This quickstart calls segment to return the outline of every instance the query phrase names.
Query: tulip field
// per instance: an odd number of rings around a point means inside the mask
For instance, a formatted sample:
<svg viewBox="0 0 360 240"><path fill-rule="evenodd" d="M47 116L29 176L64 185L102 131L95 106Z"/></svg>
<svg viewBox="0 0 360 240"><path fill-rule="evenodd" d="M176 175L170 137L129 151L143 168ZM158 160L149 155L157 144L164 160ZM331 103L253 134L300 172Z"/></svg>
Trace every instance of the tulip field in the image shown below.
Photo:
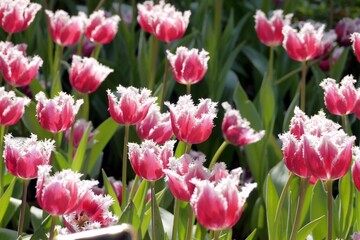
<svg viewBox="0 0 360 240"><path fill-rule="evenodd" d="M104 240L103 231L111 235L115 225L123 226L133 239L210 240L287 240L360 239L360 82L360 9L355 1L233 0L158 0L154 1L92 0L0 0L0 239L79 239L78 235L89 234Z"/></svg>

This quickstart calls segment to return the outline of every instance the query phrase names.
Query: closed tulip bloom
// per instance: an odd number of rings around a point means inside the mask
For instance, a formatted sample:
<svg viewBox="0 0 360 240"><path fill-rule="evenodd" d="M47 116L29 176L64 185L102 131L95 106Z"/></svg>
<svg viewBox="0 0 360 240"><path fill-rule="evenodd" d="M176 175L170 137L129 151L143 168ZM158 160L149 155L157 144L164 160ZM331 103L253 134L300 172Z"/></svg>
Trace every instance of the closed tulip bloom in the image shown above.
<svg viewBox="0 0 360 240"><path fill-rule="evenodd" d="M284 37L283 46L288 54L293 60L301 62L314 59L320 55L322 51L322 46L321 42L323 35L324 25L320 26L317 30L311 23L305 23L301 28L299 32L298 32L289 26L284 26L283 31Z"/></svg>
<svg viewBox="0 0 360 240"><path fill-rule="evenodd" d="M360 30L360 20L359 18L353 19L346 17L345 17L338 22L335 27L335 31L337 35L337 39L338 43L342 46L347 46L351 45L351 35L355 32L359 32Z"/></svg>
<svg viewBox="0 0 360 240"><path fill-rule="evenodd" d="M216 231L230 228L235 225L240 218L242 214L247 197L248 197L253 189L256 188L256 183L250 184L241 187L239 192L239 185L238 181L228 177L223 179L217 183L204 180L193 179L192 181L195 185L195 189L190 201L191 206L199 223L206 228L212 230ZM209 203L211 203L211 207L209 207Z"/></svg>
<svg viewBox="0 0 360 240"><path fill-rule="evenodd" d="M75 121L75 117L79 109L83 102L83 99L78 100L75 102L72 96L65 93L61 91L57 96L52 99L48 99L43 92L39 92L35 97L38 103L36 107L37 117L40 124L47 131L55 133L64 131L70 128Z"/></svg>
<svg viewBox="0 0 360 240"><path fill-rule="evenodd" d="M205 159L193 159L189 154L184 154L178 159L174 158L170 158L169 163L169 168L164 170L168 184L170 190L175 197L183 201L189 202L192 194L194 190L195 186L190 180L194 178L204 180L210 177L209 171L203 166Z"/></svg>
<svg viewBox="0 0 360 240"><path fill-rule="evenodd" d="M140 90L136 88L132 87L126 88L120 85L117 87L117 91L116 95L107 90L109 107L109 111L111 116L117 123L122 124L134 125L138 123L143 120L146 116L148 112L151 105L156 101L157 97L151 97L151 91L145 88Z"/></svg>
<svg viewBox="0 0 360 240"><path fill-rule="evenodd" d="M93 128L92 123L84 119L77 119L73 127L73 145L76 149L77 148L84 134L88 127L89 127L89 132L87 142L89 146L94 139L94 138L98 133L98 131L93 131ZM65 134L65 138L68 142L70 139L70 134L71 128L70 128L66 130Z"/></svg>
<svg viewBox="0 0 360 240"><path fill-rule="evenodd" d="M2 0L0 3L0 25L4 30L5 32L9 33L13 33L20 32L26 30L33 21L37 12L41 9L41 5L36 3L32 3L28 0Z"/></svg>
<svg viewBox="0 0 360 240"><path fill-rule="evenodd" d="M74 54L72 58L72 63L71 67L69 71L69 78L71 86L79 92L84 93L92 93L96 91L100 85L105 79L113 70L108 67L101 64L94 58L81 57Z"/></svg>
<svg viewBox="0 0 360 240"><path fill-rule="evenodd" d="M163 177L165 173L162 171L168 167L169 160L173 155L173 148L176 141L168 141L162 146L158 145L150 140L146 140L139 145L134 143L128 143L129 153L128 152L130 162L135 173L140 177L146 180L150 181L154 181L159 179Z"/></svg>
<svg viewBox="0 0 360 240"><path fill-rule="evenodd" d="M54 13L48 10L45 10L46 14L47 14L50 27L50 32L54 42L62 46L70 46L78 43L83 33L84 29L84 22L86 17L83 13L79 13L79 15L70 17L67 12L62 10L58 10Z"/></svg>
<svg viewBox="0 0 360 240"><path fill-rule="evenodd" d="M38 172L38 176L36 188L36 197L37 201L41 208L50 214L57 216L66 214L70 214L71 212L75 211L85 193L98 183L95 181L91 181L81 180L80 178L83 174L76 173L68 169L55 173L52 177L50 174L51 166L45 165L43 166L39 166Z"/></svg>
<svg viewBox="0 0 360 240"><path fill-rule="evenodd" d="M138 13L137 20L143 31L150 33L154 32L153 31L150 20L150 17L154 10L155 11L160 11L162 8L164 4L163 0L162 2L161 0L159 4L154 5L154 2L152 1L145 1L141 4L137 4Z"/></svg>
<svg viewBox="0 0 360 240"><path fill-rule="evenodd" d="M341 81L340 86L336 83L336 80L329 78L324 79L319 85L324 89L325 93L324 101L326 106L330 113L337 115L346 115L352 113L356 103L357 103L357 91L354 85L357 81L350 75L344 77Z"/></svg>
<svg viewBox="0 0 360 240"><path fill-rule="evenodd" d="M39 68L42 66L43 60L38 56L31 57L27 57L23 51L18 50L15 46L14 48L9 49L5 52L0 52L0 70L5 81L9 84L16 87L25 86L29 85L33 79L37 76Z"/></svg>
<svg viewBox="0 0 360 240"><path fill-rule="evenodd" d="M351 171L352 171L352 178L355 185L359 192L360 190L360 148L358 147L353 147L353 158L354 160Z"/></svg>
<svg viewBox="0 0 360 240"><path fill-rule="evenodd" d="M356 32L352 34L350 38L352 43L352 47L355 55L358 61L360 62L360 33Z"/></svg>
<svg viewBox="0 0 360 240"><path fill-rule="evenodd" d="M178 47L176 50L176 54L173 54L169 51L167 51L167 58L170 64L172 69L172 73L174 78L178 83L187 85L194 84L202 80L206 72L208 67L209 53L203 49L203 50L199 52L198 49L189 49L185 47Z"/></svg>
<svg viewBox="0 0 360 240"><path fill-rule="evenodd" d="M10 126L16 124L23 115L24 114L25 106L29 105L30 101L31 100L26 97L16 97L15 93L12 91L8 91L10 92L5 91L4 87L0 87L0 125L5 126Z"/></svg>
<svg viewBox="0 0 360 240"><path fill-rule="evenodd" d="M288 14L283 17L283 10L277 10L273 11L272 17L268 20L263 11L257 9L255 17L255 29L259 39L264 45L271 46L278 46L282 44L284 37L282 31L283 27L290 24L291 19L294 14Z"/></svg>
<svg viewBox="0 0 360 240"><path fill-rule="evenodd" d="M115 202L110 195L97 195L90 190L85 193L80 202L78 206L74 212L64 215L64 220L66 228L59 232L63 235L67 233L72 233L84 231L93 229L97 229L114 225L118 222L118 217L113 215L109 210L110 206Z"/></svg>
<svg viewBox="0 0 360 240"><path fill-rule="evenodd" d="M165 102L165 105L169 107L172 126L173 131L176 138L187 143L196 144L202 143L208 139L211 134L214 125L213 120L216 116L216 107L217 103L210 100L212 99L200 99L200 102L196 107L191 99L191 95L185 95L179 97L177 104L170 104L169 102Z"/></svg>
<svg viewBox="0 0 360 240"><path fill-rule="evenodd" d="M94 42L102 44L106 44L112 41L114 38L117 32L118 28L118 24L120 20L120 17L116 15L110 17L106 17L105 13L102 9L92 13L87 21L86 20L85 34L88 39Z"/></svg>
<svg viewBox="0 0 360 240"><path fill-rule="evenodd" d="M244 146L261 140L265 133L265 131L263 130L259 132L255 132L250 126L250 123L246 119L242 118L239 111L231 108L231 105L226 102L223 102L222 105L226 112L224 118L222 122L222 129L223 135L226 140L233 145L238 146Z"/></svg>
<svg viewBox="0 0 360 240"><path fill-rule="evenodd" d="M152 140L158 144L162 144L169 140L173 134L170 117L170 113L160 113L160 109L158 105L152 104L145 118L141 122L136 125L136 130L139 137L143 140Z"/></svg>
<svg viewBox="0 0 360 240"><path fill-rule="evenodd" d="M32 134L30 138L16 137L14 138L10 133L3 138L5 143L3 155L7 169L11 174L17 177L27 179L32 179L38 177L38 166L43 165L47 165L49 164L52 151L55 149L53 140L38 141L36 135Z"/></svg>

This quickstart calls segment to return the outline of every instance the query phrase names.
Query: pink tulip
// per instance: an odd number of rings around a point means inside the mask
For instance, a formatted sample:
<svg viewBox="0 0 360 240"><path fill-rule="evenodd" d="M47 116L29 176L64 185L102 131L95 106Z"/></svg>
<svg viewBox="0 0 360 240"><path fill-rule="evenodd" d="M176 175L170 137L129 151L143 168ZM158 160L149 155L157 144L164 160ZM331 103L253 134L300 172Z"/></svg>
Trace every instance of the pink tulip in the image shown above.
<svg viewBox="0 0 360 240"><path fill-rule="evenodd" d="M119 16L115 15L111 17L106 17L105 13L102 9L92 13L87 21L86 20L85 34L88 39L94 42L102 44L106 44L112 41L114 38L117 32L118 28L118 24L120 20Z"/></svg>
<svg viewBox="0 0 360 240"><path fill-rule="evenodd" d="M15 139L10 133L4 137L5 146L3 156L6 164L7 170L13 175L20 178L28 179L32 179L38 177L38 166L42 165L46 165L50 163L51 152L55 149L54 145L54 141L50 140L38 141L37 136L32 134L30 138L16 137Z"/></svg>
<svg viewBox="0 0 360 240"><path fill-rule="evenodd" d="M52 176L50 176L51 166L45 165L43 166L39 166L38 173L38 178L36 188L36 195L37 201L41 208L49 213L49 214L58 216L60 215L69 214L75 211L81 201L81 200L87 191L97 184L97 181L91 181L81 180L80 178L83 174L76 173L68 169L56 173Z"/></svg>
<svg viewBox="0 0 360 240"><path fill-rule="evenodd" d="M255 29L259 39L264 45L271 46L278 46L282 44L284 37L282 31L283 27L289 25L293 14L288 14L283 17L283 10L277 10L273 11L273 16L269 19L267 19L265 14L261 10L257 10L255 16Z"/></svg>
<svg viewBox="0 0 360 240"><path fill-rule="evenodd" d="M199 223L210 230L221 230L230 228L235 225L241 216L243 211L244 205L248 196L249 196L252 190L256 187L256 183L250 184L240 187L240 193L239 190L239 180L230 177L226 177L218 182L212 182L208 180L203 180L193 179L192 181L195 185L195 189L190 201L193 210ZM209 203L211 203L211 207L209 207Z"/></svg>
<svg viewBox="0 0 360 240"><path fill-rule="evenodd" d="M136 174L140 177L146 180L150 181L154 181L159 179L163 177L164 175L163 169L166 169L169 162L169 158L173 156L173 148L176 141L167 141L164 145L160 146L156 144L150 140L146 140L140 145L133 143L128 143L129 153L129 159L133 169Z"/></svg>
<svg viewBox="0 0 360 240"><path fill-rule="evenodd" d="M186 202L189 202L192 194L194 190L195 186L191 181L193 178L204 180L210 177L209 171L203 166L204 159L193 159L190 155L186 154L177 159L170 157L169 164L169 168L162 170L165 172L167 181L169 186L169 188L172 193L176 198Z"/></svg>
<svg viewBox="0 0 360 240"><path fill-rule="evenodd" d="M143 31L150 33L153 33L153 29L151 25L150 18L151 15L153 11L159 11L161 10L163 5L164 5L164 2L162 1L158 4L156 5L155 6L153 1L146 1L142 3L144 4L137 4L138 14L137 20Z"/></svg>
<svg viewBox="0 0 360 240"><path fill-rule="evenodd" d="M352 47L355 55L358 61L360 62L360 33L356 32L352 34L350 38L352 43Z"/></svg>
<svg viewBox="0 0 360 240"><path fill-rule="evenodd" d="M71 67L69 71L69 78L71 86L81 93L92 93L96 91L100 85L105 79L113 70L99 63L96 59L92 58L88 58L86 57L82 58L74 54L72 58L72 63Z"/></svg>
<svg viewBox="0 0 360 240"><path fill-rule="evenodd" d="M324 79L319 85L324 89L325 93L325 97L324 98L326 106L330 113L337 115L346 115L352 113L357 102L357 91L354 85L357 81L350 75L344 77L341 81L341 85L340 88L335 79L328 78Z"/></svg>
<svg viewBox="0 0 360 240"><path fill-rule="evenodd" d="M288 54L293 60L301 62L314 59L320 55L322 51L321 39L323 35L324 25L320 26L317 30L311 23L305 23L301 28L299 32L289 26L284 26L283 31L284 37L283 46Z"/></svg>
<svg viewBox="0 0 360 240"><path fill-rule="evenodd" d="M6 50L0 51L0 71L2 74L5 81L9 84L16 87L29 85L33 79L37 76L39 68L42 66L43 60L38 56L31 57L27 57L24 51L18 50L23 48L21 45L16 47L9 48Z"/></svg>
<svg viewBox="0 0 360 240"><path fill-rule="evenodd" d="M353 19L345 17L338 22L335 27L335 31L337 35L337 39L338 43L342 46L347 46L351 45L351 35L355 32L359 32L360 30L360 20L359 18Z"/></svg>
<svg viewBox="0 0 360 240"><path fill-rule="evenodd" d="M136 125L136 130L139 137L143 140L152 140L158 144L162 144L169 140L173 134L170 117L170 113L165 113L161 114L160 109L158 105L153 104L150 108L147 115L141 122Z"/></svg>
<svg viewBox="0 0 360 240"><path fill-rule="evenodd" d="M41 5L36 3L32 3L28 0L2 0L0 3L0 25L4 30L5 32L12 33L20 32L26 30L33 21L37 12L41 9Z"/></svg>
<svg viewBox="0 0 360 240"><path fill-rule="evenodd" d="M5 126L10 126L16 124L23 115L24 113L24 107L30 104L30 100L26 97L16 97L15 93L12 91L7 92L4 87L0 87L0 125Z"/></svg>
<svg viewBox="0 0 360 240"><path fill-rule="evenodd" d="M107 92L108 96L109 110L111 116L114 120L120 124L134 125L138 123L143 120L146 116L148 112L151 105L156 101L157 97L151 97L151 91L145 88L140 90L136 88L132 87L126 88L120 85L117 88L117 95L119 95L119 98L109 90Z"/></svg>
<svg viewBox="0 0 360 240"><path fill-rule="evenodd" d="M36 107L37 117L40 124L45 130L55 133L64 131L70 128L75 121L75 117L79 109L83 102L83 99L78 100L75 102L72 96L67 94L63 92L60 92L59 95L52 99L48 99L43 92L39 92L35 97L38 103Z"/></svg>
<svg viewBox="0 0 360 240"><path fill-rule="evenodd" d="M50 32L54 42L62 46L70 46L78 43L83 33L84 29L84 22L86 17L83 13L79 13L79 15L70 17L67 12L62 10L58 10L54 13L48 10L45 10L46 14L47 14L50 27Z"/></svg>
<svg viewBox="0 0 360 240"><path fill-rule="evenodd" d="M241 117L240 112L237 110L232 109L231 105L226 102L223 102L222 105L226 112L222 122L222 132L224 137L227 141L233 145L238 146L244 146L261 140L265 133L265 131L256 132L250 127L250 123L245 119Z"/></svg>
<svg viewBox="0 0 360 240"><path fill-rule="evenodd" d="M207 140L212 133L212 129L214 125L213 120L216 116L216 107L217 103L213 102L209 99L200 99L200 102L196 107L191 99L191 95L185 95L179 97L177 104L170 104L169 102L165 102L165 105L167 105L170 111L170 115L171 119L172 127L174 134L179 140L187 143L196 144L201 143Z"/></svg>
<svg viewBox="0 0 360 240"><path fill-rule="evenodd" d="M87 142L89 145L93 141L95 136L97 135L98 131L93 131L93 127L91 122L87 121L84 119L78 119L75 123L73 127L73 145L76 149L77 148L86 130L87 130L88 126L90 126L89 131ZM70 138L70 133L71 129L70 128L66 130L65 134L65 138L68 142Z"/></svg>
<svg viewBox="0 0 360 240"><path fill-rule="evenodd" d="M293 135L294 135L297 140L300 140L302 135L304 134L306 126L306 124L309 120L309 118L304 112L300 110L300 108L296 106L294 110L294 115L291 120L290 125L289 132Z"/></svg>
<svg viewBox="0 0 360 240"><path fill-rule="evenodd" d="M354 160L351 171L352 171L352 178L355 185L359 192L360 190L360 148L358 147L353 147L353 158Z"/></svg>
<svg viewBox="0 0 360 240"><path fill-rule="evenodd" d="M207 70L209 57L207 51L203 50L199 53L198 49L189 49L185 47L177 47L175 55L168 51L167 52L167 58L172 68L172 73L174 78L178 83L188 85L197 83L202 80Z"/></svg>
<svg viewBox="0 0 360 240"><path fill-rule="evenodd" d="M84 231L93 229L97 229L114 225L118 222L118 217L114 215L109 211L109 207L115 202L110 195L96 195L90 190L85 193L75 211L71 213L64 215L64 220L66 228L59 232L63 235L67 233L72 233Z"/></svg>

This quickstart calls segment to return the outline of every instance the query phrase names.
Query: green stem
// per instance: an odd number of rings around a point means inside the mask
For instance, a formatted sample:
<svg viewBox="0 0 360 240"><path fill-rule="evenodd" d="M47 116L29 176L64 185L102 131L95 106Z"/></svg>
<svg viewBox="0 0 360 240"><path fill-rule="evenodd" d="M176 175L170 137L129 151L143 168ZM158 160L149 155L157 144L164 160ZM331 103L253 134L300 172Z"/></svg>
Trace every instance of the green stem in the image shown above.
<svg viewBox="0 0 360 240"><path fill-rule="evenodd" d="M63 52L64 47L59 45L56 45L54 59L54 66L53 70L51 74L51 86L50 96L53 97L58 93L54 90L61 89L61 63Z"/></svg>
<svg viewBox="0 0 360 240"><path fill-rule="evenodd" d="M275 85L277 85L283 82L294 75L298 73L302 70L301 66L300 68L298 68L286 74L275 82Z"/></svg>
<svg viewBox="0 0 360 240"><path fill-rule="evenodd" d="M100 9L105 2L105 0L101 0L98 4L94 10L94 12Z"/></svg>
<svg viewBox="0 0 360 240"><path fill-rule="evenodd" d="M306 98L306 80L307 68L306 61L303 61L302 64L302 73L301 78L300 93L301 103L300 107L303 112L305 112Z"/></svg>
<svg viewBox="0 0 360 240"><path fill-rule="evenodd" d="M13 33L9 32L11 33L8 33L6 40L6 41L10 42L12 37Z"/></svg>
<svg viewBox="0 0 360 240"><path fill-rule="evenodd" d="M156 199L155 192L155 181L150 181L151 195L152 212L152 238L153 240L156 239L155 226L156 219L155 218Z"/></svg>
<svg viewBox="0 0 360 240"><path fill-rule="evenodd" d="M61 132L57 132L59 133L54 133L54 137L56 145L56 149L59 150L61 147L63 133Z"/></svg>
<svg viewBox="0 0 360 240"><path fill-rule="evenodd" d="M270 84L271 87L273 80L273 70L274 54L274 48L272 45L270 48L269 58L268 73L268 80Z"/></svg>
<svg viewBox="0 0 360 240"><path fill-rule="evenodd" d="M175 198L174 209L174 219L172 233L172 240L177 240L178 231L179 221L179 216L181 201L179 199Z"/></svg>
<svg viewBox="0 0 360 240"><path fill-rule="evenodd" d="M191 94L191 84L186 84L186 94L189 95Z"/></svg>
<svg viewBox="0 0 360 240"><path fill-rule="evenodd" d="M183 153L188 154L190 153L192 144L190 143L186 143L185 152Z"/></svg>
<svg viewBox="0 0 360 240"><path fill-rule="evenodd" d="M4 140L5 128L7 128L3 125L1 125L0 128L0 162L0 198L1 198L4 192L4 176L5 164L3 160L3 146Z"/></svg>
<svg viewBox="0 0 360 240"><path fill-rule="evenodd" d="M134 181L132 189L131 187L130 195L129 199L133 200L134 197L136 192L138 183L140 179L141 178L137 175L136 174Z"/></svg>
<svg viewBox="0 0 360 240"><path fill-rule="evenodd" d="M82 56L82 51L84 39L84 35L83 34L78 44L77 50L77 54L78 56Z"/></svg>
<svg viewBox="0 0 360 240"><path fill-rule="evenodd" d="M229 143L225 140L220 146L217 150L212 159L209 166L209 169L211 169L216 162L220 156L221 154Z"/></svg>
<svg viewBox="0 0 360 240"><path fill-rule="evenodd" d="M326 183L327 188L328 200L328 216L327 220L328 234L328 239L332 239L332 203L333 199L332 192L332 180L328 180Z"/></svg>
<svg viewBox="0 0 360 240"><path fill-rule="evenodd" d="M275 238L273 239L277 239L277 231L279 223L279 220L280 212L284 202L286 194L289 190L290 184L291 186L292 181L295 177L295 175L291 173L281 193L277 207L275 216L274 221L275 230L274 228L275 234Z"/></svg>
<svg viewBox="0 0 360 240"><path fill-rule="evenodd" d="M82 118L86 120L90 119L89 118L90 103L89 98L89 94L85 93L82 93L78 92L78 99L83 99L84 103L81 105L80 109L80 113L78 115Z"/></svg>
<svg viewBox="0 0 360 240"><path fill-rule="evenodd" d="M98 43L96 43L95 48L92 53L91 56L92 57L97 60L99 56L101 48L102 45Z"/></svg>
<svg viewBox="0 0 360 240"><path fill-rule="evenodd" d="M73 147L74 131L74 125L72 125L70 129L70 133L68 145L68 163L71 165L73 157L73 153L74 145Z"/></svg>
<svg viewBox="0 0 360 240"><path fill-rule="evenodd" d="M125 125L124 144L123 149L122 168L122 207L125 208L127 200L127 189L126 185L127 181L127 152L129 136L129 131L130 125L126 124Z"/></svg>
<svg viewBox="0 0 360 240"><path fill-rule="evenodd" d="M193 218L194 216L193 211L190 205L188 205L189 209L188 220L187 225L186 236L186 240L191 240L192 236L193 222Z"/></svg>
<svg viewBox="0 0 360 240"><path fill-rule="evenodd" d="M160 102L160 111L162 111L164 104L166 91L166 87L168 78L168 72L169 64L167 59L165 59L164 76L163 81L162 92ZM166 45L168 50L170 47L169 43Z"/></svg>
<svg viewBox="0 0 360 240"><path fill-rule="evenodd" d="M301 217L303 205L306 193L307 188L309 183L309 179L307 179L301 178L300 183L300 193L298 197L298 201L297 206L294 223L292 229L290 237L291 240L296 240L297 238L297 233L299 228Z"/></svg>
<svg viewBox="0 0 360 240"><path fill-rule="evenodd" d="M342 126L344 131L348 134L352 133L351 132L350 128L349 127L348 122L347 115L341 115Z"/></svg>
<svg viewBox="0 0 360 240"><path fill-rule="evenodd" d="M49 240L53 240L55 235L55 227L58 217L59 216L53 215L52 218L51 226L50 227L50 231L49 229L50 233Z"/></svg>
<svg viewBox="0 0 360 240"><path fill-rule="evenodd" d="M219 240L220 232L222 231L218 230L214 230L214 240Z"/></svg>
<svg viewBox="0 0 360 240"><path fill-rule="evenodd" d="M18 237L21 236L23 229L24 221L25 217L26 203L27 205L26 199L27 201L27 192L28 182L30 182L26 179L23 179L23 192L21 205L21 209L19 219L18 231L17 233Z"/></svg>

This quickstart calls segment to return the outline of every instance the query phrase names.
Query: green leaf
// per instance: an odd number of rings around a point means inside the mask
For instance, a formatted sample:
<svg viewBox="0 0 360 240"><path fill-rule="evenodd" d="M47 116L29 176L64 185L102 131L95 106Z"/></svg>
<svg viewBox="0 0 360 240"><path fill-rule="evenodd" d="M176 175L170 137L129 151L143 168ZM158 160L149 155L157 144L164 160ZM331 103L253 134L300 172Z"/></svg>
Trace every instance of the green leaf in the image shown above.
<svg viewBox="0 0 360 240"><path fill-rule="evenodd" d="M32 226L33 227L35 231L40 228L44 220L49 214L45 212L41 209L34 206L33 205L30 209L30 215Z"/></svg>
<svg viewBox="0 0 360 240"><path fill-rule="evenodd" d="M76 153L71 166L71 170L79 172L83 169L83 164L84 162L86 149L87 145L88 137L90 129L90 123L89 123L81 139L77 149L76 152Z"/></svg>
<svg viewBox="0 0 360 240"><path fill-rule="evenodd" d="M48 231L49 225L51 221L52 217L51 215L48 215L42 222L38 229L35 231L30 240L47 239L48 239L47 233Z"/></svg>
<svg viewBox="0 0 360 240"><path fill-rule="evenodd" d="M119 218L122 214L122 212L119 201L113 188L109 181L107 176L104 170L102 168L102 172L103 180L106 192L113 198L115 204L111 205L111 209L115 215L116 214Z"/></svg>
<svg viewBox="0 0 360 240"><path fill-rule="evenodd" d="M291 102L291 103L286 112L285 117L283 123L283 128L282 128L284 132L289 130L289 126L290 126L291 119L294 115L294 110L296 106L299 106L299 92L297 91L296 95L294 97Z"/></svg>
<svg viewBox="0 0 360 240"><path fill-rule="evenodd" d="M155 199L151 199L150 202L155 201L154 208L155 209L151 209L151 214L155 214L155 230L155 235L154 235L156 240L160 240L165 239L165 236L164 229L162 221L158 204L156 201L156 197ZM149 227L148 231L150 236L151 235L153 230L152 227ZM151 203L152 204L151 206L153 207L153 204ZM154 240L153 238L152 240Z"/></svg>
<svg viewBox="0 0 360 240"><path fill-rule="evenodd" d="M38 79L34 79L33 82L32 80L29 86L34 97L37 93L38 93L42 91L45 92L44 88L41 85L39 80Z"/></svg>
<svg viewBox="0 0 360 240"><path fill-rule="evenodd" d="M348 236L350 228L353 224L354 209L353 208L354 196L354 192L353 190L354 186L352 183L350 171L346 174L346 175L339 180L339 188L340 210L340 235L339 237L344 239L348 239Z"/></svg>
<svg viewBox="0 0 360 240"><path fill-rule="evenodd" d="M344 48L344 49L340 56L334 65L331 67L330 72L330 77L338 81L340 81L339 80L343 74L344 69L346 65L346 63L348 59L348 55L350 48Z"/></svg>
<svg viewBox="0 0 360 240"><path fill-rule="evenodd" d="M174 220L174 215L165 209L160 207L159 209L161 218L164 231L168 237L169 236L171 239L172 235L172 228Z"/></svg>
<svg viewBox="0 0 360 240"><path fill-rule="evenodd" d="M19 209L21 204L21 200L13 197L11 197L10 200L10 202L7 208L6 213L2 221L2 225L6 226L12 220L14 216L19 216ZM26 228L26 222L28 219L27 214L25 215L24 228ZM28 206L26 206L26 212L28 212ZM16 185L15 183L14 189L16 189Z"/></svg>
<svg viewBox="0 0 360 240"><path fill-rule="evenodd" d="M141 184L140 184L134 197L133 201L138 211L139 216L143 215L145 208L147 195L148 187L148 181L142 180Z"/></svg>
<svg viewBox="0 0 360 240"><path fill-rule="evenodd" d="M267 178L266 191L266 197L265 195L266 203L266 208L267 224L268 228L269 240L275 239L274 238L275 234L277 230L274 223L276 212L277 207L279 199L276 189L272 181L270 174L269 174Z"/></svg>
<svg viewBox="0 0 360 240"><path fill-rule="evenodd" d="M91 171L95 165L98 158L102 152L106 145L114 134L119 126L110 116L109 118L102 123L102 124L97 127L95 131L99 132L98 133L95 137L94 139L97 143L92 147L89 157L89 161L88 172L92 172Z"/></svg>
<svg viewBox="0 0 360 240"><path fill-rule="evenodd" d="M3 195L1 196L0 201L0 207L1 205L0 212L0 223L2 223L4 217L9 205L11 196L12 196L13 189L16 181L16 178L14 178L8 187Z"/></svg>
<svg viewBox="0 0 360 240"><path fill-rule="evenodd" d="M326 202L327 196L322 185L321 181L318 181L313 189L311 204L310 209L310 220L312 221L317 219L323 216L327 216L327 206ZM314 239L325 239L327 235L327 222L325 218L319 220L319 222L312 232Z"/></svg>
<svg viewBox="0 0 360 240"><path fill-rule="evenodd" d="M174 153L175 158L180 158L185 152L186 147L186 143L182 141L179 141L175 151L175 155Z"/></svg>
<svg viewBox="0 0 360 240"><path fill-rule="evenodd" d="M0 239L17 239L17 231L12 230L4 228L0 228Z"/></svg>
<svg viewBox="0 0 360 240"><path fill-rule="evenodd" d="M320 222L320 221L324 219L325 216L324 215L320 217L316 219L315 219L307 224L298 231L297 235L297 239L307 239L307 237Z"/></svg>
<svg viewBox="0 0 360 240"><path fill-rule="evenodd" d="M70 168L69 164L65 157L59 152L57 151L53 151L53 153L55 157L57 163L60 169L66 169Z"/></svg>
<svg viewBox="0 0 360 240"><path fill-rule="evenodd" d="M134 228L136 232L139 230L141 221L138 215L138 211L136 208L136 207L132 201L130 200L128 204L122 213L121 217L119 218L119 222L122 223L127 223L131 224Z"/></svg>
<svg viewBox="0 0 360 240"><path fill-rule="evenodd" d="M257 70L262 74L266 72L268 63L266 58L259 52L253 48L248 46L244 47L242 52L243 52Z"/></svg>
<svg viewBox="0 0 360 240"><path fill-rule="evenodd" d="M257 229L254 229L252 232L245 240L253 240L255 238L257 231Z"/></svg>

